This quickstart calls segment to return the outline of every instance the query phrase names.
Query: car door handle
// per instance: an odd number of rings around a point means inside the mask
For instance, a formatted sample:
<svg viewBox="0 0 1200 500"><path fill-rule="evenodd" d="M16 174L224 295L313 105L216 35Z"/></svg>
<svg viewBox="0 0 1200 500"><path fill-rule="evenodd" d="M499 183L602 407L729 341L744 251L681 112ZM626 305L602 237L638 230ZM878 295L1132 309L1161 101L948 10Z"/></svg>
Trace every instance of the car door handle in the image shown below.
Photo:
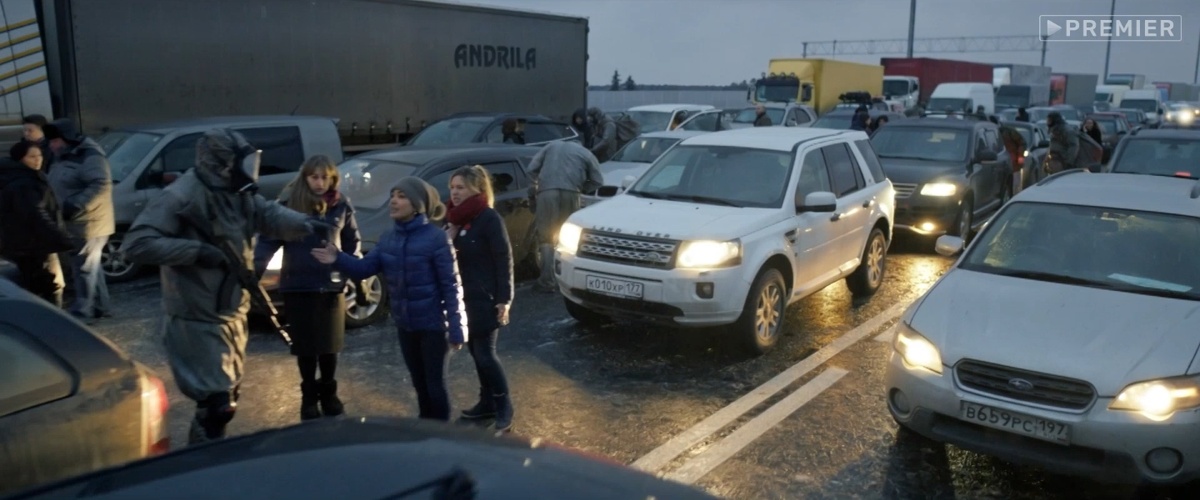
<svg viewBox="0 0 1200 500"><path fill-rule="evenodd" d="M839 221L841 218L843 214L840 213L836 213L831 216L830 220L833 222Z"/></svg>
<svg viewBox="0 0 1200 500"><path fill-rule="evenodd" d="M863 202L862 207L865 208L869 208L874 205L875 200L873 199L867 199L869 200Z"/></svg>

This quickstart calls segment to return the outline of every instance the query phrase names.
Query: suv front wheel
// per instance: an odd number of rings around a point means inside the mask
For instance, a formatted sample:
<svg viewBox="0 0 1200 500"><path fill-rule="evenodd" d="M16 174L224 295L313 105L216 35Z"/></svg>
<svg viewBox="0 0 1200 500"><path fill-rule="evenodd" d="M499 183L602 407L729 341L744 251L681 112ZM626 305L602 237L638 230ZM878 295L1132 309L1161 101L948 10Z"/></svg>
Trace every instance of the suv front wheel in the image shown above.
<svg viewBox="0 0 1200 500"><path fill-rule="evenodd" d="M846 280L847 286L854 296L869 296L874 294L882 284L885 275L886 267L887 239L879 228L874 228L870 233L858 267Z"/></svg>
<svg viewBox="0 0 1200 500"><path fill-rule="evenodd" d="M776 344L781 334L787 302L787 289L782 275L777 269L767 268L760 272L749 292L740 318L735 325L735 330L747 352L751 354L765 354Z"/></svg>

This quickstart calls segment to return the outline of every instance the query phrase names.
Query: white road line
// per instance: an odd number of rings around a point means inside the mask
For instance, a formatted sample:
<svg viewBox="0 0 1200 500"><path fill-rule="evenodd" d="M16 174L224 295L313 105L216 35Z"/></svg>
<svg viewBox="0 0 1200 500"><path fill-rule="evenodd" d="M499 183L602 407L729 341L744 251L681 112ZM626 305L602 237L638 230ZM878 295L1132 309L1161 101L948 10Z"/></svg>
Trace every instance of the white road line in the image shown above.
<svg viewBox="0 0 1200 500"><path fill-rule="evenodd" d="M889 343L893 340L895 333L895 327L893 326L892 328L888 328L882 333L874 338L875 341L885 343Z"/></svg>
<svg viewBox="0 0 1200 500"><path fill-rule="evenodd" d="M878 329L887 322L902 314L909 304L904 302L900 302L843 335L831 343L787 369L727 406L721 409L637 460L631 466L651 473L655 473L683 453L799 379L836 355Z"/></svg>
<svg viewBox="0 0 1200 500"><path fill-rule="evenodd" d="M686 462L682 467L666 475L667 479L689 484L698 480L732 457L821 393L833 385L849 372L841 368L831 367L744 425L712 447Z"/></svg>

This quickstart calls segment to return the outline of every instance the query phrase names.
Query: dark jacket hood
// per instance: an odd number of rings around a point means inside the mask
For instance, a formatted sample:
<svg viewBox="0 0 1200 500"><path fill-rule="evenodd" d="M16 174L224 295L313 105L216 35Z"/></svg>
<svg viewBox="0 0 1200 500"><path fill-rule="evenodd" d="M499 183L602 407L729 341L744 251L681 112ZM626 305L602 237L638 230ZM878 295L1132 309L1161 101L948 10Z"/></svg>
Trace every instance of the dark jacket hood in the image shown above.
<svg viewBox="0 0 1200 500"><path fill-rule="evenodd" d="M31 169L11 158L0 158L0 186L4 186L11 182L24 179L35 179L39 177L39 171Z"/></svg>

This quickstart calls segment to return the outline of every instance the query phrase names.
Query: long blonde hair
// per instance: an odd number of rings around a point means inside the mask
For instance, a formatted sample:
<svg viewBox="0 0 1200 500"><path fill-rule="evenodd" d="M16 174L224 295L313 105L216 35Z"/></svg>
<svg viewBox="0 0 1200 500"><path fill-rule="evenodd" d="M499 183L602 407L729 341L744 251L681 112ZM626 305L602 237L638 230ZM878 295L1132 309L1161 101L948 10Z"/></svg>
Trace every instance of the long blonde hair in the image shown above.
<svg viewBox="0 0 1200 500"><path fill-rule="evenodd" d="M305 214L317 214L324 215L329 208L322 197L313 193L308 186L306 179L313 174L324 173L330 177L329 191L335 191L339 184L339 177L337 167L331 158L326 155L318 154L307 159L302 166L296 178L291 181L281 192L280 200L286 203L289 208Z"/></svg>
<svg viewBox="0 0 1200 500"><path fill-rule="evenodd" d="M460 167L452 173L451 178L460 177L467 186L483 195L486 201L488 207L492 207L494 203L494 194L490 175L485 168L480 165L473 165Z"/></svg>

